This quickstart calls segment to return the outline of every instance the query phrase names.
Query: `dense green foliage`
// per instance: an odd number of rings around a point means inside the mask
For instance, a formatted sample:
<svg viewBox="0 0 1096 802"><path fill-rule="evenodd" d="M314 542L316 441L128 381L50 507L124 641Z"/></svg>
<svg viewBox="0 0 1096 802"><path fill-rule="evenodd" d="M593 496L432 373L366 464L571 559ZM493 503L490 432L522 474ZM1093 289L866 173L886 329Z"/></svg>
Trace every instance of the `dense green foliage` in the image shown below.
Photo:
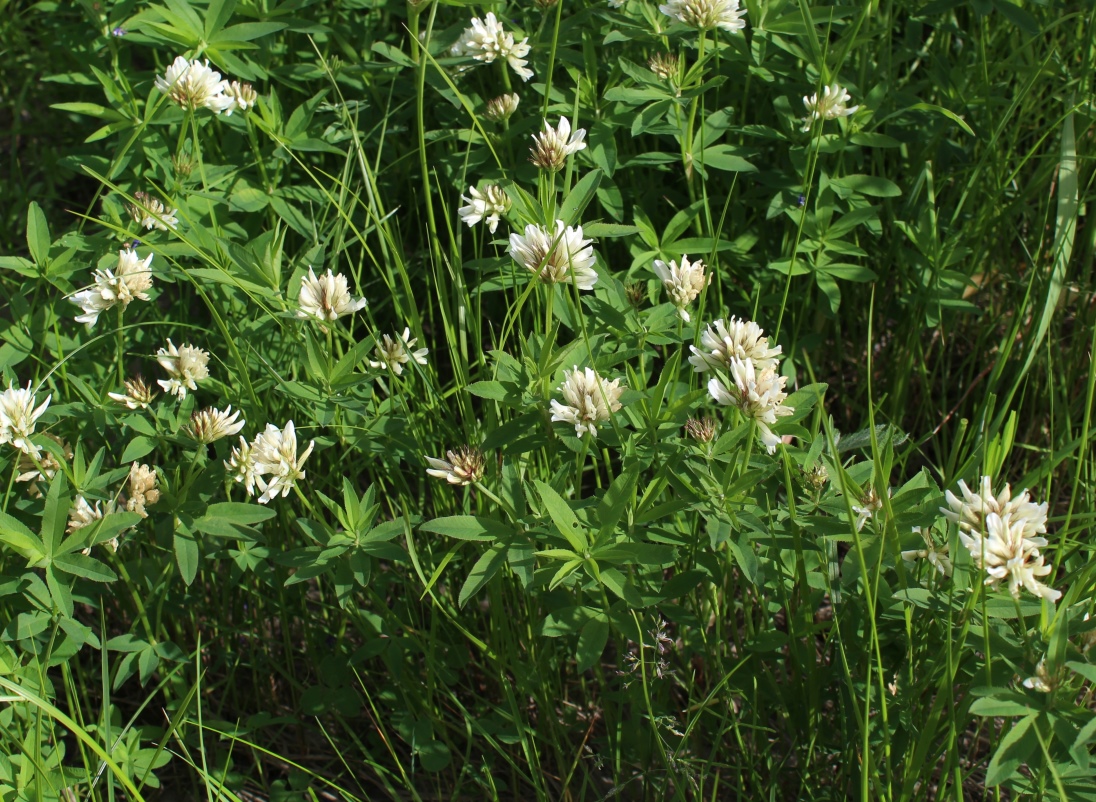
<svg viewBox="0 0 1096 802"><path fill-rule="evenodd" d="M1096 798L1092 525L1096 517L1093 434L1096 64L1092 3L1059 8L998 0L826 5L745 0L744 30L698 30L663 14L655 0L480 6L376 0L137 0L0 3L0 148L5 202L0 209L0 476L0 801L92 799L789 799ZM553 171L529 161L534 136L566 119L586 137ZM710 323L754 320L779 355L734 335L737 360L702 344ZM242 88L170 85L177 56L198 60L258 93L253 105ZM452 49L491 10L512 35L491 40L504 53ZM654 267L687 258L706 272L675 298ZM474 187L499 207L498 229L466 221ZM312 304L329 270L344 277L349 296ZM548 262L521 263L535 225L547 232ZM1015 549L1000 560L972 545L980 535ZM487 104L512 91L521 101L506 120ZM849 90L848 107L817 100L833 84ZM738 8L729 0L693 0L693 8ZM157 396L134 399L138 375Z"/></svg>

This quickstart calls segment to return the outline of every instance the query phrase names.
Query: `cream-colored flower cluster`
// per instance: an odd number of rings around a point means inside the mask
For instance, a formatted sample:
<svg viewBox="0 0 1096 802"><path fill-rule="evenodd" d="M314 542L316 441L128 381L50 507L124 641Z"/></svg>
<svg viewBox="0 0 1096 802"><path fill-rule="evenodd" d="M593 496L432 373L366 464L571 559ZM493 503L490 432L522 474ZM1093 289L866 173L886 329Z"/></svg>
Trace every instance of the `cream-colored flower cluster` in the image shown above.
<svg viewBox="0 0 1096 802"><path fill-rule="evenodd" d="M126 208L132 218L147 230L157 229L164 231L177 228L178 222L175 209L167 206L160 200L142 191L138 191L134 193L135 204L127 204Z"/></svg>
<svg viewBox="0 0 1096 802"><path fill-rule="evenodd" d="M157 352L157 361L170 377L157 382L165 392L176 396L181 399L187 395L187 390L197 390L197 382L209 377L208 364L210 356L207 351L187 344L177 348L168 338L166 348L161 347Z"/></svg>
<svg viewBox="0 0 1096 802"><path fill-rule="evenodd" d="M66 533L70 534L94 523L105 516L123 510L136 513L142 518L148 518L147 506L154 504L160 499L160 493L157 474L154 467L134 461L131 465L124 490L119 491L118 497L92 503L82 494L77 495L68 513ZM117 551L120 544L119 536L115 536L105 543L112 551ZM90 553L90 547L83 550L84 555Z"/></svg>
<svg viewBox="0 0 1096 802"><path fill-rule="evenodd" d="M477 447L463 446L456 450L448 450L446 459L427 457L427 461L430 467L427 471L427 475L440 479L444 479L450 484L463 486L475 483L483 477L485 465L485 456Z"/></svg>
<svg viewBox="0 0 1096 802"><path fill-rule="evenodd" d="M574 227L566 226L562 220L556 220L554 233L542 226L533 224L527 225L523 234L511 233L509 253L515 262L536 275L542 282L550 284L568 282L573 283L581 290L592 290L598 279L594 266L596 261L590 239L583 238L582 226Z"/></svg>
<svg viewBox="0 0 1096 802"><path fill-rule="evenodd" d="M197 59L189 60L183 56L179 56L167 68L164 75L156 78L155 87L182 108L193 111L204 108L219 114L231 115L235 110L247 111L257 103L257 94L251 85L222 79L221 74L210 67L208 60L202 61Z"/></svg>
<svg viewBox="0 0 1096 802"><path fill-rule="evenodd" d="M412 351L413 346L417 343L417 338L411 338L410 327L405 327L403 333L394 338L388 334L384 334L381 340L377 342L375 350L376 359L368 361L371 367L380 370L386 369L391 370L397 377L403 374L404 366L413 361L421 365L427 365L426 356L430 350L425 347Z"/></svg>
<svg viewBox="0 0 1096 802"><path fill-rule="evenodd" d="M816 92L809 97L803 96L803 103L808 113L801 130L805 132L809 131L816 120L831 120L840 117L849 117L860 108L859 104L851 107L847 105L851 98L847 90L835 83L824 87L820 97Z"/></svg>
<svg viewBox="0 0 1096 802"><path fill-rule="evenodd" d="M690 322L691 319L686 307L693 302L711 281L711 275L705 273L705 265L699 260L690 263L687 256L683 254L679 263L675 261L666 262L656 259L653 264L654 271L660 280L683 321Z"/></svg>
<svg viewBox="0 0 1096 802"><path fill-rule="evenodd" d="M489 184L484 187L482 191L473 186L468 189L472 198L460 197L467 204L458 209L458 213L461 219L467 226L471 227L482 221L486 222L490 233L494 234L502 216L506 214L511 207L511 201L509 197L501 187L497 185Z"/></svg>
<svg viewBox="0 0 1096 802"><path fill-rule="evenodd" d="M976 566L987 572L985 584L994 587L1006 580L1012 597L1018 598L1022 588L1048 601L1056 601L1063 594L1038 581L1051 573L1052 567L1044 564L1044 556L1039 551L1049 543L1042 535L1046 533L1047 505L1032 502L1026 489L1013 499L1008 483L996 496L992 490L992 479L988 476L982 476L976 493L962 481L958 482L962 498L947 490L945 496L948 506L939 509L946 517L959 525L959 539L970 553Z"/></svg>
<svg viewBox="0 0 1096 802"><path fill-rule="evenodd" d="M740 8L739 0L669 0L658 8L660 12L688 26L701 30L711 30L717 28L733 33L742 31L746 26L744 18L747 12L746 8Z"/></svg>
<svg viewBox="0 0 1096 802"><path fill-rule="evenodd" d="M778 375L777 370L781 346L771 347L761 328L756 323L731 317L729 321L717 320L702 333L699 347L691 346L692 355L689 359L696 372L718 371L708 383L709 394L719 404L736 408L757 424L759 435L768 452L773 454L781 439L770 428L779 418L792 414L795 409L784 404L786 377Z"/></svg>
<svg viewBox="0 0 1096 802"><path fill-rule="evenodd" d="M333 321L342 316L352 314L364 308L368 304L363 297L356 300L350 295L347 277L342 274L334 274L330 269L324 274L318 277L310 265L308 276L303 280L299 291L297 317L304 319L311 317L324 322Z"/></svg>
<svg viewBox="0 0 1096 802"><path fill-rule="evenodd" d="M8 388L0 396L0 444L10 444L24 454L38 459L41 449L29 439L35 430L36 423L49 405L52 395L48 395L42 403L38 405L36 395L30 388L30 384L25 388L16 387L10 382Z"/></svg>
<svg viewBox="0 0 1096 802"><path fill-rule="evenodd" d="M489 12L484 19L474 17L458 42L452 46L451 53L455 56L468 56L483 63L493 63L497 58L506 60L513 71L525 82L534 76L533 70L527 68L528 61L526 58L531 48L526 37L517 43L513 34L505 31L502 24L493 12Z"/></svg>
<svg viewBox="0 0 1096 802"><path fill-rule="evenodd" d="M81 307L83 314L75 316L77 321L92 327L101 313L115 306L120 306L123 311L134 300L149 301L147 291L152 288L151 253L144 259L140 259L134 251L127 247L120 252L115 269L96 269L93 273L94 284L69 296L71 302Z"/></svg>
<svg viewBox="0 0 1096 802"><path fill-rule="evenodd" d="M533 136L534 144L531 150L530 161L540 169L550 172L556 172L562 169L566 162L566 157L586 148L585 137L586 131L582 127L572 132L570 120L562 115L556 128L551 127L547 120L543 122L544 130Z"/></svg>
<svg viewBox="0 0 1096 802"><path fill-rule="evenodd" d="M619 378L609 382L591 368L580 369L576 366L570 371L564 371L564 380L558 389L565 403L552 399L550 406L552 415L550 420L564 422L574 425L578 437L587 433L596 437L597 426L610 420L612 414L621 408L620 396L627 387L621 385Z"/></svg>
<svg viewBox="0 0 1096 802"><path fill-rule="evenodd" d="M294 423L290 419L282 429L271 423L249 443L241 436L239 446L233 448L229 458L224 464L229 475L236 482L242 484L250 497L259 491L258 503L265 504L279 496L286 497L305 475L303 465L313 450L315 442L311 441L302 453L298 453L298 447Z"/></svg>

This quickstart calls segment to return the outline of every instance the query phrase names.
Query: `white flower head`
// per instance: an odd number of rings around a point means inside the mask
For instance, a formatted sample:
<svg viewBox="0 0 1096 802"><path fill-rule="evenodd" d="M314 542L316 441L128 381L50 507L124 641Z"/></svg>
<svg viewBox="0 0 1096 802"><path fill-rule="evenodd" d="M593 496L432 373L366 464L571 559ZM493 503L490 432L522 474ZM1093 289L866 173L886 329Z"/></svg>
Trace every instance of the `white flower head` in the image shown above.
<svg viewBox="0 0 1096 802"><path fill-rule="evenodd" d="M1050 672L1046 669L1045 658L1042 658L1036 667L1034 676L1025 679L1022 683L1024 687L1044 693L1049 693L1053 692L1058 684L1056 678L1051 676Z"/></svg>
<svg viewBox="0 0 1096 802"><path fill-rule="evenodd" d="M105 510L100 507L101 502L97 501L94 505L90 504L82 494L76 496L73 506L69 509L66 534L70 534L103 518L104 514L114 513L114 502L107 501Z"/></svg>
<svg viewBox="0 0 1096 802"><path fill-rule="evenodd" d="M663 284L673 304L678 308L679 314L685 322L690 322L690 316L685 307L692 303L710 282L711 276L705 274L705 267L702 261L689 262L687 255L682 255L680 265L674 261L667 263L661 260L655 260L653 266L654 271Z"/></svg>
<svg viewBox="0 0 1096 802"><path fill-rule="evenodd" d="M124 381L125 393L108 393L108 397L116 402L125 405L129 410L146 409L156 397L157 393L146 384L141 376L136 376L135 379Z"/></svg>
<svg viewBox="0 0 1096 802"><path fill-rule="evenodd" d="M753 321L741 320L732 316L729 321L717 320L702 332L700 342L701 348L690 346L692 354L689 358L695 372L704 372L714 369L729 371L734 360L752 360L755 369L760 371L776 366L782 350L781 346L771 347L762 329Z"/></svg>
<svg viewBox="0 0 1096 802"><path fill-rule="evenodd" d="M736 358L731 361L730 372L733 386L727 387L720 378L712 378L708 383L709 394L719 404L737 407L746 417L756 422L761 440L770 454L774 453L777 445L781 442L781 438L773 433L769 427L777 422L777 418L791 415L795 408L782 404L786 397L784 390L786 378L777 374L773 365L757 372L751 359L740 360Z"/></svg>
<svg viewBox="0 0 1096 802"><path fill-rule="evenodd" d="M413 361L421 365L427 365L426 356L429 352L427 348L422 348L414 351L410 350L417 342L417 338L410 338L410 328L406 327L400 337L394 338L387 334L383 335L382 341L377 343L375 351L377 359L369 362L370 366L376 369L391 369L397 376L402 375L403 366Z"/></svg>
<svg viewBox="0 0 1096 802"><path fill-rule="evenodd" d="M860 108L859 104L851 107L846 105L851 98L847 90L835 83L824 87L820 98L817 93L803 97L803 103L808 113L801 131L808 132L815 120L831 120L840 117L849 117Z"/></svg>
<svg viewBox="0 0 1096 802"><path fill-rule="evenodd" d="M1052 567L1044 564L1044 556L1039 551L1049 543L1042 535L1046 533L1047 505L1032 502L1026 489L1013 499L1007 483L999 494L993 494L991 477L982 476L978 493L972 492L963 481L959 482L962 500L947 490L945 496L948 506L940 510L950 520L958 524L960 541L969 551L976 566L986 571L985 585L994 586L1007 580L1010 592L1016 599L1022 588L1048 601L1056 601L1062 594L1038 581L1051 573Z"/></svg>
<svg viewBox="0 0 1096 802"><path fill-rule="evenodd" d="M41 450L37 457L25 452L20 452L17 464L15 482L29 482L27 491L31 498L38 498L43 495L38 483L44 479L48 484L62 467L62 463L50 450ZM71 446L60 438L46 431L42 436L51 440L59 446L65 462L72 460L73 452Z"/></svg>
<svg viewBox="0 0 1096 802"><path fill-rule="evenodd" d="M562 220L556 220L554 235L542 226L531 224L526 226L524 235L511 233L509 253L516 262L533 273L544 283L572 282L581 290L592 290L598 279L594 266L596 260L590 239L583 238L582 227L565 226Z"/></svg>
<svg viewBox="0 0 1096 802"><path fill-rule="evenodd" d="M934 567L941 576L952 576L953 566L948 556L948 545L938 546L934 542L930 533L927 529L920 527L914 527L913 531L921 535L926 548L901 551L902 560L911 564L918 559L925 559Z"/></svg>
<svg viewBox="0 0 1096 802"><path fill-rule="evenodd" d="M485 115L488 119L494 122L501 122L510 118L517 109L520 102L520 96L515 93L507 93L494 98L488 101L486 108Z"/></svg>
<svg viewBox="0 0 1096 802"><path fill-rule="evenodd" d="M708 30L719 28L735 34L747 27L743 18L746 14L746 9L740 7L739 0L669 0L658 7L660 12L688 26L702 30Z"/></svg>
<svg viewBox="0 0 1096 802"><path fill-rule="evenodd" d="M31 391L29 382L26 389L15 387L9 381L9 387L0 396L0 444L9 443L23 453L38 458L41 448L30 441L30 437L34 433L36 422L46 410L53 396L47 396L44 402L38 405L35 393Z"/></svg>
<svg viewBox="0 0 1096 802"><path fill-rule="evenodd" d="M560 421L575 425L576 435L581 436L586 433L596 437L596 426L609 420L612 414L621 408L620 396L626 388L620 384L620 379L607 381L591 368L579 369L575 366L571 371L565 371L563 382L558 389L563 396L565 404L553 399L550 404L552 421Z"/></svg>
<svg viewBox="0 0 1096 802"><path fill-rule="evenodd" d="M244 437L240 435L238 447L233 447L229 459L224 462L227 474L236 482L244 484L248 497L254 495L258 475L252 447Z"/></svg>
<svg viewBox="0 0 1096 802"><path fill-rule="evenodd" d="M852 510L858 514L855 524L856 531L860 532L867 521L873 518L877 513L883 509L883 501L881 497L876 491L874 485L869 484L859 500L860 504L851 505ZM892 490L888 488L888 497L892 494Z"/></svg>
<svg viewBox="0 0 1096 802"><path fill-rule="evenodd" d="M237 434L245 426L246 420L238 420L241 413L239 410L233 412L230 404L224 411L211 407L203 409L192 414L189 424L185 428L186 434L198 442L208 444L223 438Z"/></svg>
<svg viewBox="0 0 1096 802"><path fill-rule="evenodd" d="M134 193L135 204L127 204L126 208L133 219L147 230L157 229L164 231L177 228L178 222L175 209L167 206L160 200L142 191L138 191Z"/></svg>
<svg viewBox="0 0 1096 802"><path fill-rule="evenodd" d="M471 20L471 26L463 32L461 39L452 47L451 52L454 56L469 56L483 63L492 63L497 58L505 59L516 74L526 82L534 75L533 71L527 68L527 56L531 49L527 37L517 43L513 34L504 30L502 25L493 12L489 12L483 20L477 17Z"/></svg>
<svg viewBox="0 0 1096 802"><path fill-rule="evenodd" d="M580 128L572 133L570 121L562 115L558 126L554 130L544 119L544 130L533 136L534 144L531 150L531 162L538 167L547 171L556 172L563 168L567 156L587 147L584 139L586 131Z"/></svg>
<svg viewBox="0 0 1096 802"><path fill-rule="evenodd" d="M262 494L257 502L265 504L279 495L285 497L293 488L297 481L304 478L305 472L302 467L314 448L314 441L310 441L308 446L302 454L297 455L297 442L294 424L290 419L282 430L271 423L256 437L251 447L250 457L254 464L255 484Z"/></svg>
<svg viewBox="0 0 1096 802"><path fill-rule="evenodd" d="M225 96L232 100L232 104L225 109L226 116L230 116L234 110L248 111L256 105L258 98L258 94L250 83L241 83L234 80L225 87L224 92Z"/></svg>
<svg viewBox="0 0 1096 802"><path fill-rule="evenodd" d="M157 381L165 392L175 395L180 399L185 397L188 390L197 390L197 382L209 377L208 367L209 353L199 348L186 344L178 348L168 339L166 348L160 348L157 352L157 361L168 374L170 379Z"/></svg>
<svg viewBox="0 0 1096 802"><path fill-rule="evenodd" d="M425 458L431 467L426 471L428 475L439 479L443 479L453 485L471 485L483 477L485 462L483 453L475 447L463 446L455 451L451 450L447 452L448 460L429 457Z"/></svg>
<svg viewBox="0 0 1096 802"><path fill-rule="evenodd" d="M94 284L68 297L71 302L81 307L84 313L75 317L78 322L85 323L89 328L95 324L100 313L117 305L124 309L134 300L148 301L147 291L152 287L151 253L143 260L139 259L136 253L128 247L119 252L118 263L114 269L97 269L93 272Z"/></svg>
<svg viewBox="0 0 1096 802"><path fill-rule="evenodd" d="M160 497L160 492L158 488L158 477L153 467L135 462L132 463L128 481L129 497L126 503L126 509L131 512L135 512L143 518L147 518L146 505L156 503Z"/></svg>
<svg viewBox="0 0 1096 802"><path fill-rule="evenodd" d="M368 304L364 298L354 300L349 291L347 278L342 274L334 274L330 269L324 274L318 277L310 265L308 277L302 280L298 299L299 307L297 317L302 319L313 317L321 321L334 321L339 317L357 312Z"/></svg>
<svg viewBox="0 0 1096 802"><path fill-rule="evenodd" d="M156 78L155 87L181 107L192 110L207 108L216 113L228 111L235 106L235 100L224 93L230 82L221 79L220 73L210 68L208 61L188 60L180 55L166 70L164 75Z"/></svg>
<svg viewBox="0 0 1096 802"><path fill-rule="evenodd" d="M467 205L460 207L458 213L462 221L467 225L471 227L483 220L487 223L490 233L494 234L496 230L501 217L507 213L511 206L511 199L499 185L488 185L481 191L474 187L469 188L470 199L461 195L461 200L465 201Z"/></svg>

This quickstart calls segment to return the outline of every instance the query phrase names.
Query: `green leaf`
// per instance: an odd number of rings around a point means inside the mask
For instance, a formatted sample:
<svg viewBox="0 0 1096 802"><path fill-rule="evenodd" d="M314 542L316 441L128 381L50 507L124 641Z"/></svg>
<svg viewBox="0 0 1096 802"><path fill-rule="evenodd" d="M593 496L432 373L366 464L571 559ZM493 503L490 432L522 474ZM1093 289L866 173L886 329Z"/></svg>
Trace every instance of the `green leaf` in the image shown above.
<svg viewBox="0 0 1096 802"><path fill-rule="evenodd" d="M738 172L757 172L757 167L745 159L735 154L736 148L730 145L723 144L710 147L703 150L698 161L699 165L723 171Z"/></svg>
<svg viewBox="0 0 1096 802"><path fill-rule="evenodd" d="M156 439L144 436L138 436L129 442L124 450L119 463L127 464L140 459L154 450L157 445Z"/></svg>
<svg viewBox="0 0 1096 802"><path fill-rule="evenodd" d="M68 512L71 507L67 481L63 473L58 472L53 479L47 494L40 532L46 555L51 558L56 552L67 526Z"/></svg>
<svg viewBox="0 0 1096 802"><path fill-rule="evenodd" d="M481 589L495 576L506 561L509 542L500 542L495 544L482 555L473 566L461 589L458 600L459 606L463 607L467 601Z"/></svg>
<svg viewBox="0 0 1096 802"><path fill-rule="evenodd" d="M636 226L630 225L610 223L595 222L583 226L583 232L585 237L594 238L613 238L627 236L633 234L639 233L640 229Z"/></svg>
<svg viewBox="0 0 1096 802"><path fill-rule="evenodd" d="M87 579L98 582L113 582L117 577L109 567L97 559L79 553L61 554L53 559L52 564L62 571Z"/></svg>
<svg viewBox="0 0 1096 802"><path fill-rule="evenodd" d="M6 543L13 549L27 560L32 566L44 559L46 550L40 538L19 521L6 513L0 511L0 542Z"/></svg>
<svg viewBox="0 0 1096 802"><path fill-rule="evenodd" d="M198 544L192 532L186 531L181 525L174 533L174 550L181 577L186 585L192 584L196 576L199 567L200 555Z"/></svg>
<svg viewBox="0 0 1096 802"><path fill-rule="evenodd" d="M598 542L614 530L623 515L634 495L641 468L638 463L632 463L615 478L600 500L597 509L599 528L597 538Z"/></svg>
<svg viewBox="0 0 1096 802"><path fill-rule="evenodd" d="M58 610L66 617L71 618L74 612L74 608L70 590L68 586L57 577L52 565L46 567L46 583L48 587L52 598Z"/></svg>
<svg viewBox="0 0 1096 802"><path fill-rule="evenodd" d="M481 541L493 541L502 539L513 535L513 528L504 522L479 516L459 515L438 518L424 523L419 526L420 531L436 533L462 540Z"/></svg>
<svg viewBox="0 0 1096 802"><path fill-rule="evenodd" d="M579 636L576 656L578 672L583 672L592 667L600 658L604 651L608 638L610 629L608 620L603 614L588 621L583 627Z"/></svg>
<svg viewBox="0 0 1096 802"><path fill-rule="evenodd" d="M830 186L845 189L864 195L882 197L897 197L902 195L901 189L894 182L882 177L859 174L854 174L830 179Z"/></svg>
<svg viewBox="0 0 1096 802"><path fill-rule="evenodd" d="M593 199L602 177L601 169L595 169L585 175L572 189L559 209L558 216L567 225L576 225L581 219L582 213Z"/></svg>
<svg viewBox="0 0 1096 802"><path fill-rule="evenodd" d="M1031 729L1037 717L1036 715L1030 715L1014 723L1010 730L1003 737L987 768L985 783L988 786L996 786L1010 778L1035 750L1038 740Z"/></svg>
<svg viewBox="0 0 1096 802"><path fill-rule="evenodd" d="M36 202L31 201L28 210L26 234L29 250L36 264L40 267L45 267L49 260L50 238L46 217Z"/></svg>
<svg viewBox="0 0 1096 802"><path fill-rule="evenodd" d="M535 485L540 495L545 508L559 532L570 544L575 551L581 554L588 550L589 544L586 533L571 508L551 486L539 480L535 480Z"/></svg>
<svg viewBox="0 0 1096 802"><path fill-rule="evenodd" d="M990 696L984 697L974 700L969 709L970 714L987 717L1026 716L1038 712L1038 707L1027 697L1022 694L1011 692L1003 692Z"/></svg>

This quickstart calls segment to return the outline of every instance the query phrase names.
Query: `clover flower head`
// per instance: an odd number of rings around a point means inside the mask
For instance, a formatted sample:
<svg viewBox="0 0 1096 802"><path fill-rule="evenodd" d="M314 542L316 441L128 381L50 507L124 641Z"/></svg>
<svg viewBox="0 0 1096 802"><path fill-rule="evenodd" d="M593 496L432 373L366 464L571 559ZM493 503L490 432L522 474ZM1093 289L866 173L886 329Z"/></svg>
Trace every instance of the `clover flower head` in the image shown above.
<svg viewBox="0 0 1096 802"><path fill-rule="evenodd" d="M377 343L375 351L376 360L370 360L369 365L375 369L390 369L398 376L402 374L405 365L413 360L420 365L427 365L426 356L429 352L427 348L422 348L414 351L410 350L417 342L417 338L410 338L410 328L406 327L401 335L395 338L387 334Z"/></svg>
<svg viewBox="0 0 1096 802"><path fill-rule="evenodd" d="M271 423L256 437L251 447L251 458L254 464L255 482L257 488L262 494L257 501L264 504L280 495L284 498L306 474L302 466L314 448L314 441L311 441L303 453L298 454L294 423L291 419L282 430Z"/></svg>
<svg viewBox="0 0 1096 802"><path fill-rule="evenodd" d="M81 307L83 314L75 316L76 321L86 324L89 328L94 325L102 312L115 306L120 306L123 310L134 300L149 301L147 291L152 287L151 254L142 260L128 247L119 252L118 263L114 269L97 269L93 272L94 284L68 297L71 302Z"/></svg>
<svg viewBox="0 0 1096 802"><path fill-rule="evenodd" d="M494 235L501 217L509 211L512 202L509 197L499 185L488 185L481 191L474 187L469 188L470 198L460 197L467 204L457 209L462 222L471 227L483 220L488 224L489 232Z"/></svg>
<svg viewBox="0 0 1096 802"><path fill-rule="evenodd" d="M787 397L784 391L786 377L777 375L774 365L758 371L750 358L743 360L733 358L730 367L730 376L732 383L729 387L718 377L711 379L708 384L709 394L719 404L737 407L746 417L756 422L759 435L768 452L772 454L782 439L768 428L777 422L777 418L791 415L795 409L782 403Z"/></svg>
<svg viewBox="0 0 1096 802"><path fill-rule="evenodd" d="M556 172L564 167L567 156L586 148L585 138L586 130L581 128L572 133L570 121L565 116L561 116L558 126L553 129L545 119L544 130L533 136L534 144L532 148L530 161L539 168L551 172Z"/></svg>
<svg viewBox="0 0 1096 802"><path fill-rule="evenodd" d="M128 477L128 487L129 495L126 505L127 511L134 512L143 518L147 518L146 505L154 504L159 500L158 477L154 468L148 465L133 462Z"/></svg>
<svg viewBox="0 0 1096 802"><path fill-rule="evenodd" d="M746 26L745 19L746 9L740 7L739 0L669 0L658 7L660 12L688 26L701 30L710 30L718 28L734 33L742 31Z"/></svg>
<svg viewBox="0 0 1096 802"><path fill-rule="evenodd" d="M133 379L124 381L125 393L108 393L108 397L116 402L125 405L129 410L146 409L158 394L146 384L142 377L138 375Z"/></svg>
<svg viewBox="0 0 1096 802"><path fill-rule="evenodd" d="M761 371L777 365L782 350L781 346L770 347L769 342L762 329L753 321L741 320L732 316L729 321L717 320L701 333L700 348L689 346L692 354L689 358L695 372L706 372L713 369L730 371L732 362L750 360L756 370Z"/></svg>
<svg viewBox="0 0 1096 802"><path fill-rule="evenodd" d="M157 352L157 361L168 374L170 379L157 381L165 392L176 396L181 399L185 397L188 390L197 390L197 382L209 377L208 367L209 353L199 348L186 344L177 348L168 338L166 348L160 348Z"/></svg>
<svg viewBox="0 0 1096 802"><path fill-rule="evenodd" d="M682 255L680 264L674 261L667 263L661 260L654 260L653 270L661 281L683 321L690 322L690 316L686 309L698 296L710 282L711 276L705 274L705 266L701 260L690 263L686 255Z"/></svg>
<svg viewBox="0 0 1096 802"><path fill-rule="evenodd" d="M437 458L427 457L426 459L430 467L427 471L428 475L435 478L442 479L453 485L470 485L480 480L484 474L485 460L483 453L477 448L469 446L463 446L458 449L447 451L447 460Z"/></svg>
<svg viewBox="0 0 1096 802"><path fill-rule="evenodd" d="M142 191L138 191L134 193L135 204L127 204L126 208L132 218L147 230L157 229L164 231L177 228L178 222L175 209L167 206L160 200Z"/></svg>
<svg viewBox="0 0 1096 802"><path fill-rule="evenodd" d="M912 530L921 536L925 544L924 548L901 551L901 557L903 561L912 564L918 559L926 559L941 576L952 576L953 566L948 554L948 545L937 546L927 528L915 527Z"/></svg>
<svg viewBox="0 0 1096 802"><path fill-rule="evenodd" d="M223 438L237 434L245 426L246 420L238 420L241 413L239 410L233 412L230 404L226 409L222 411L212 407L205 408L192 414L189 424L185 428L187 435L200 443L208 444Z"/></svg>
<svg viewBox="0 0 1096 802"><path fill-rule="evenodd" d="M541 226L533 224L526 225L524 235L511 233L509 253L516 262L536 275L544 283L572 282L581 290L592 290L598 279L594 266L596 261L590 239L583 238L582 227L565 226L563 220L556 220L554 234Z"/></svg>
<svg viewBox="0 0 1096 802"><path fill-rule="evenodd" d="M835 83L824 87L821 97L816 93L803 97L803 103L808 113L801 131L808 132L816 120L831 120L840 117L848 117L855 113L860 107L859 105L849 107L847 104L851 99L847 89L842 88L839 84Z"/></svg>
<svg viewBox="0 0 1096 802"><path fill-rule="evenodd" d="M464 31L459 41L452 47L451 52L453 56L468 56L483 63L492 63L497 58L505 59L516 74L524 81L528 81L534 73L526 67L528 63L526 57L531 50L527 37L520 42L516 42L514 35L505 31L502 24L492 11L483 19L475 17L471 20L470 27Z"/></svg>
<svg viewBox="0 0 1096 802"><path fill-rule="evenodd" d="M597 425L608 421L613 413L621 408L620 396L626 388L620 384L620 379L606 380L591 368L579 369L575 366L572 370L564 372L564 379L558 390L562 394L565 404L553 399L550 404L551 420L565 422L575 426L576 434L581 437L585 432L596 437Z"/></svg>
<svg viewBox="0 0 1096 802"><path fill-rule="evenodd" d="M312 317L322 321L333 321L342 316L354 313L364 308L368 304L364 298L354 300L349 291L348 280L344 274L334 274L329 268L325 274L318 277L309 265L309 274L302 282L299 293L297 317L303 319Z"/></svg>
<svg viewBox="0 0 1096 802"><path fill-rule="evenodd" d="M230 116L234 110L238 109L245 112L251 110L257 104L258 94L250 83L241 83L234 80L228 84L224 91L225 96L232 100L232 104L225 109L226 116Z"/></svg>
<svg viewBox="0 0 1096 802"><path fill-rule="evenodd" d="M229 459L224 462L227 474L236 482L244 485L248 496L254 495L258 474L251 444L242 436L239 437L239 447L233 447Z"/></svg>
<svg viewBox="0 0 1096 802"><path fill-rule="evenodd" d="M30 388L30 384L25 388L14 387L10 381L9 386L0 396L0 444L9 443L24 454L35 458L39 456L41 449L30 440L37 421L46 410L52 397L50 394L39 406L35 394Z"/></svg>
<svg viewBox="0 0 1096 802"><path fill-rule="evenodd" d="M155 87L181 107L192 110L206 108L218 114L228 111L235 106L235 100L224 93L230 82L221 79L220 73L209 67L209 61L189 60L179 55L166 70L164 75L156 78Z"/></svg>
<svg viewBox="0 0 1096 802"><path fill-rule="evenodd" d="M520 102L520 96L515 93L507 93L491 99L487 104L485 114L488 120L495 122L502 122L508 120L514 113L517 109Z"/></svg>
<svg viewBox="0 0 1096 802"><path fill-rule="evenodd" d="M29 483L27 489L28 495L32 498L40 498L43 494L37 483L43 480L51 481L63 465L50 450L40 450L37 458L28 453L21 452L18 459L16 481ZM71 446L60 438L47 432L41 435L51 440L61 447L62 454L66 461L72 459L73 453Z"/></svg>

